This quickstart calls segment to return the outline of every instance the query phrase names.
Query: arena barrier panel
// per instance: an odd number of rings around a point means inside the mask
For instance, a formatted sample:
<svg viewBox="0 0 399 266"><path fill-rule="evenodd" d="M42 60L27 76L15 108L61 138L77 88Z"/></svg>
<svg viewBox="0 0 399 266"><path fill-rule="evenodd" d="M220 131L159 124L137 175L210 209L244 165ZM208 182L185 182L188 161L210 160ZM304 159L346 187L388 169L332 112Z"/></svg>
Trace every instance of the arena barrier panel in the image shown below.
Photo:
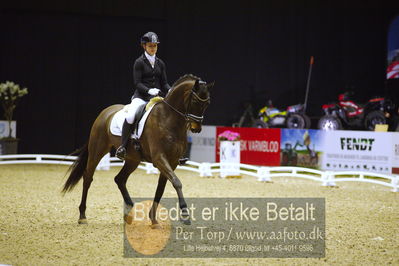
<svg viewBox="0 0 399 266"><path fill-rule="evenodd" d="M240 174L256 177L258 181L272 182L272 178L281 177L289 177L302 178L311 180L321 182L323 186L336 186L337 182L351 181L371 183L391 187L393 192L399 192L399 175L391 175L361 171L324 171L308 168L301 167L281 166L272 167L248 165L249 164L239 164ZM0 165L11 164L45 164L68 165L72 165L78 156L53 155L33 154L17 154L15 155L0 155ZM208 177L213 176L213 173L218 173L221 177L223 169L228 169L229 165L225 163L223 168L220 167L222 163L200 163L188 161L185 166L178 166L177 169L190 171L198 173L200 177ZM96 170L108 170L112 167L119 166L123 166L123 162L116 157L112 157L108 154L102 158ZM142 162L137 168L144 170L148 174L159 174L158 169L153 166L152 163ZM237 167L237 165L232 164L231 167Z"/></svg>

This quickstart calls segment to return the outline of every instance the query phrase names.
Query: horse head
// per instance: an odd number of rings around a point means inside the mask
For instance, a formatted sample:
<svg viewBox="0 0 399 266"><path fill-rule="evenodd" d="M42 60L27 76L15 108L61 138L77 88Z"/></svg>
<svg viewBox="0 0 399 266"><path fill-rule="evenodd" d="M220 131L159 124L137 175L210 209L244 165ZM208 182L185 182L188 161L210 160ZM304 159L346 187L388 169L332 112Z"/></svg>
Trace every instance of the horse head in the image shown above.
<svg viewBox="0 0 399 266"><path fill-rule="evenodd" d="M172 109L186 120L187 125L191 132L197 133L201 132L204 113L210 102L210 89L214 86L214 82L208 84L199 78L192 75L186 75L177 80L165 99L165 103L171 107Z"/></svg>
<svg viewBox="0 0 399 266"><path fill-rule="evenodd" d="M186 116L189 124L189 129L194 133L199 133L202 129L202 125L204 113L206 109L210 103L210 89L214 86L214 82L208 84L205 82L197 79L194 84L191 90L190 90L187 102Z"/></svg>

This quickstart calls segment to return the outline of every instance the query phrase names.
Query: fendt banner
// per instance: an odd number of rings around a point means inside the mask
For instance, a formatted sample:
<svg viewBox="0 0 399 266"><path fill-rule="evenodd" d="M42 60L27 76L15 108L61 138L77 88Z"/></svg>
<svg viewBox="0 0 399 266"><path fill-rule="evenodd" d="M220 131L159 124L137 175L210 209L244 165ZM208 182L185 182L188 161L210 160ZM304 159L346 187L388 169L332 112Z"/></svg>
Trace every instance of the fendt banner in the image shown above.
<svg viewBox="0 0 399 266"><path fill-rule="evenodd" d="M322 164L322 169L329 170L352 170L378 172L380 173L391 174L392 170L392 164L393 150L392 139L395 133L381 132L355 131L327 131L325 134L323 149L324 150Z"/></svg>

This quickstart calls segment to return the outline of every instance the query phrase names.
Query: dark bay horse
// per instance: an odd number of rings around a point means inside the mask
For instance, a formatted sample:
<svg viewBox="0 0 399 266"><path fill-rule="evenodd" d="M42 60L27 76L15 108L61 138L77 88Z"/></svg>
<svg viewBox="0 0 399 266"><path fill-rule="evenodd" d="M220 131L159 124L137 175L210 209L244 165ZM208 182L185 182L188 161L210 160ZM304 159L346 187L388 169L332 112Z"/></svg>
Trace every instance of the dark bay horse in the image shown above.
<svg viewBox="0 0 399 266"><path fill-rule="evenodd" d="M153 204L149 214L153 226L157 227L158 223L155 217L156 210L164 191L167 180L171 182L177 193L184 224L190 224L190 219L187 207L182 191L182 184L174 172L185 149L187 142L187 129L195 133L200 132L204 113L210 102L210 90L214 83L208 84L199 78L192 75L185 75L177 80L165 98L154 106L147 120L142 134L140 138L141 152L135 150L132 143L129 144L123 167L114 179L120 191L127 206L132 208L134 204L125 186L129 176L138 166L141 161L152 162L159 170L160 174ZM85 213L87 194L91 184L96 167L103 156L113 147L118 147L121 141L119 136L115 136L110 133L110 125L113 115L124 107L123 105L112 105L101 112L92 126L88 143L79 150L78 158L70 169L70 174L63 188L64 193L73 189L73 188L83 176L83 187L81 203L79 207L80 215L78 223L82 224L87 222Z"/></svg>

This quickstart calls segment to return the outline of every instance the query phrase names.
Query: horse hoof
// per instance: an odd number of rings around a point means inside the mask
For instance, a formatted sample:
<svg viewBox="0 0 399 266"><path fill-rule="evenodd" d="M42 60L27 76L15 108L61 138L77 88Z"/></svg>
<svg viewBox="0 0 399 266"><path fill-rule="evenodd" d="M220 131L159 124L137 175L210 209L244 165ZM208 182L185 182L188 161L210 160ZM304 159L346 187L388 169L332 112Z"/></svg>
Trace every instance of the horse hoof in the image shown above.
<svg viewBox="0 0 399 266"><path fill-rule="evenodd" d="M88 224L87 219L85 218L81 219L79 219L78 222L78 224Z"/></svg>
<svg viewBox="0 0 399 266"><path fill-rule="evenodd" d="M124 215L124 219L126 223L130 225L131 223L132 225L133 217L130 215Z"/></svg>
<svg viewBox="0 0 399 266"><path fill-rule="evenodd" d="M157 223L158 224L153 224L151 225L151 229L162 229L162 227Z"/></svg>

